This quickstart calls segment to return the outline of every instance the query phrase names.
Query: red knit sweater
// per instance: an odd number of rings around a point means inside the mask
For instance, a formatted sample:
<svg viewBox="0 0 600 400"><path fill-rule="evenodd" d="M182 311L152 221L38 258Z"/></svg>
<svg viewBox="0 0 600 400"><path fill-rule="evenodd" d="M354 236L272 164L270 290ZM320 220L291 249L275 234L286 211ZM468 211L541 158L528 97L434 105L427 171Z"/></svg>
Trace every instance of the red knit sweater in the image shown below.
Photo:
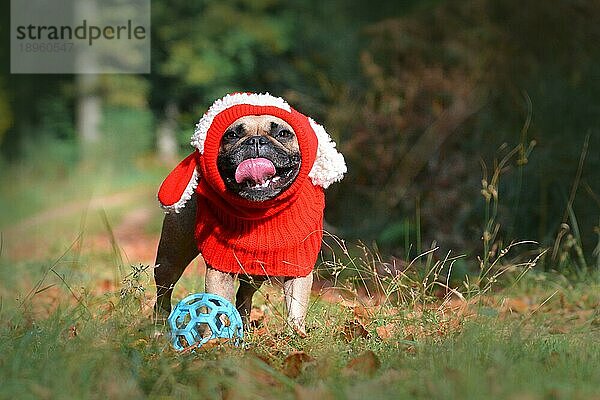
<svg viewBox="0 0 600 400"><path fill-rule="evenodd" d="M195 235L198 247L205 260L210 266L223 272L278 276L305 276L311 272L315 264L320 250L323 232L324 191L322 187L314 185L308 176L316 157L317 139L307 117L294 110L290 112L277 107L263 106L237 105L222 112L215 117L207 133L203 154L195 152L184 160L166 179L159 192L159 200L164 204L173 204L184 189L194 170L199 174L198 185L196 189L198 201L196 230ZM258 202L246 200L228 191L218 171L217 159L221 138L228 126L243 115L264 115L273 115L286 121L292 126L298 138L302 161L298 176L291 186L274 199Z"/></svg>
<svg viewBox="0 0 600 400"><path fill-rule="evenodd" d="M325 203L323 189L315 186L307 181L299 191L299 195L292 203L283 205L276 214L268 216L249 219L241 215L246 214L248 210L241 211L227 206L214 197L215 193L207 195L208 187L201 182L199 186L196 238L200 250L206 262L214 268L226 272L276 276L305 276L311 272L315 264L321 245L322 238L323 212Z"/></svg>

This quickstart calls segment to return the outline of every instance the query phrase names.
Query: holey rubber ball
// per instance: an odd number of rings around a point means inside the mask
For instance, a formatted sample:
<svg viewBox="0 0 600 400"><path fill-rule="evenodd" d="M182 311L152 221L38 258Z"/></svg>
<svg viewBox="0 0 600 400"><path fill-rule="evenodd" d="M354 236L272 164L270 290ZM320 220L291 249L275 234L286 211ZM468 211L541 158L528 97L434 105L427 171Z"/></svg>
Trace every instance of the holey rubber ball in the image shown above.
<svg viewBox="0 0 600 400"><path fill-rule="evenodd" d="M239 313L232 303L220 296L207 293L197 293L188 296L178 303L169 316L168 323L171 330L171 342L174 348L179 351L193 347L200 347L212 339L231 339L231 344L239 345L243 338L243 323Z"/></svg>

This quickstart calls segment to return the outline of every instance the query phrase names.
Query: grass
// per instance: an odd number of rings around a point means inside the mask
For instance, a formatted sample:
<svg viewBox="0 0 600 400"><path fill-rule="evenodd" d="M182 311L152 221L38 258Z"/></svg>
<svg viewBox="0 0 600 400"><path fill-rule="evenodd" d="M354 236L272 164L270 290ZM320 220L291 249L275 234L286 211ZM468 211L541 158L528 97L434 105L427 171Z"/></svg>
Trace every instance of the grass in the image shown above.
<svg viewBox="0 0 600 400"><path fill-rule="evenodd" d="M250 336L248 350L222 348L199 354L177 354L171 350L163 337L155 338L147 315L117 302L113 308L108 300L87 301L89 306L61 307L47 318L39 320L27 315L3 315L0 345L2 353L0 398L176 398L198 396L205 398L291 398L308 398L311 392L321 398L472 398L576 398L587 399L600 395L597 383L600 379L600 344L597 326L590 330L582 328L567 335L532 329L537 320L531 320L529 325L480 316L464 324L460 329L444 335L428 335L407 340L398 335L382 341L370 328L370 338L344 339L340 329L350 317L336 304L320 304L312 311L309 326L313 328L309 339L300 339L275 333L257 338ZM298 376L287 377L286 357L294 351L304 351L312 359L299 367ZM434 329L435 319L420 321L426 329ZM360 361L369 352L373 352L378 362Z"/></svg>
<svg viewBox="0 0 600 400"><path fill-rule="evenodd" d="M282 301L279 289L269 286L258 297L257 319L261 327L247 335L245 348L218 347L195 353L179 354L171 349L167 339L151 321L152 281L147 269L139 269L111 290L99 290L92 271L77 274L68 272L77 267L70 251L60 260L47 264L1 265L0 348L0 398L323 398L413 398L418 399L507 398L524 399L551 398L588 399L600 396L600 285L597 279L575 285L547 274L532 273L504 291L490 293L469 302L454 300L446 304L422 298L397 304L388 301L378 305L358 296L349 298L345 291L328 290L313 299L308 321L309 337L304 339L288 334L279 315ZM176 289L176 299L202 286L197 276L186 275ZM345 298L333 303L330 291Z"/></svg>

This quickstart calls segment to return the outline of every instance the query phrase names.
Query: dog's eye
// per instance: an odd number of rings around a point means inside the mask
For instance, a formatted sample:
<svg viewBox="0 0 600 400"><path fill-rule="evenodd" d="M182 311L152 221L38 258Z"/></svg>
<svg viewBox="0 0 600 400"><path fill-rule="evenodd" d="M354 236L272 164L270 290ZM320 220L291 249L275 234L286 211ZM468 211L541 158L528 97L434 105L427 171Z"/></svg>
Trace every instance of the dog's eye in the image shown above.
<svg viewBox="0 0 600 400"><path fill-rule="evenodd" d="M285 129L280 131L276 134L276 138L280 139L284 139L289 138L292 136L292 133L288 130Z"/></svg>
<svg viewBox="0 0 600 400"><path fill-rule="evenodd" d="M227 130L229 131L226 131L223 137L227 140L231 140L238 139L239 137L238 133L236 131L232 130Z"/></svg>

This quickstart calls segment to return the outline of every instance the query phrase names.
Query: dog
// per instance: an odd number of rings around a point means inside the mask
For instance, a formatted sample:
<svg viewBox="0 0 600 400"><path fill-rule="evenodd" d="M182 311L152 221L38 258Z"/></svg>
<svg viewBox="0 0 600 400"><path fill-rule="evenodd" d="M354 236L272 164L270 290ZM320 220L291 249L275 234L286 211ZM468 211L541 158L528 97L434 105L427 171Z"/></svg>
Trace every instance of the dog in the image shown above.
<svg viewBox="0 0 600 400"><path fill-rule="evenodd" d="M254 295L264 281L272 277L282 278L288 325L301 336L306 336L305 324L313 278L312 272L320 250L323 232L324 188L342 179L347 170L343 157L323 127L294 109L282 99L269 94L234 93L215 101L197 124L191 143L196 149L169 174L159 189L158 200L166 211L156 257L154 273L157 295L154 311L157 320L164 320L170 313L173 287L189 263L201 253L206 263L205 292L219 295L233 302L247 325ZM236 276L239 280L239 287L236 294L234 287Z"/></svg>

